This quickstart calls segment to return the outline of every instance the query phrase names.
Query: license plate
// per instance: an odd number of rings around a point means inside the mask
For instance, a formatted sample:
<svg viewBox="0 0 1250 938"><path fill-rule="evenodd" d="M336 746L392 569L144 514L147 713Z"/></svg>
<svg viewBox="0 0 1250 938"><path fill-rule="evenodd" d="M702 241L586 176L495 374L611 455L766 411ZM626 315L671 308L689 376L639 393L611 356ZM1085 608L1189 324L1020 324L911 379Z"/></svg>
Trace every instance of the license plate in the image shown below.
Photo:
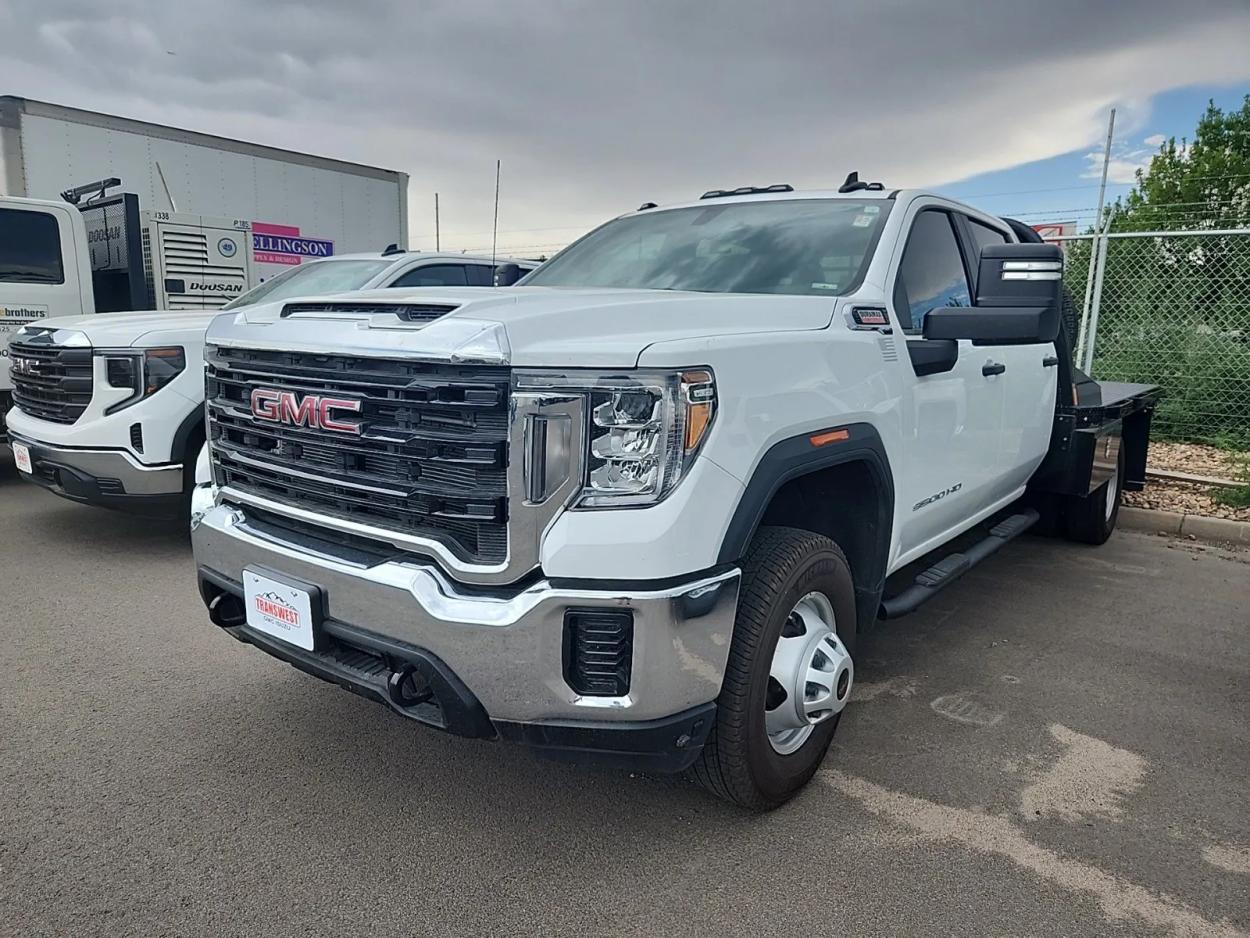
<svg viewBox="0 0 1250 938"><path fill-rule="evenodd" d="M24 444L13 442L12 447L16 466L22 472L28 474L33 474L33 468L29 448Z"/></svg>
<svg viewBox="0 0 1250 938"><path fill-rule="evenodd" d="M249 627L306 650L314 650L315 643L311 596L308 591L245 569L243 575L247 623Z"/></svg>

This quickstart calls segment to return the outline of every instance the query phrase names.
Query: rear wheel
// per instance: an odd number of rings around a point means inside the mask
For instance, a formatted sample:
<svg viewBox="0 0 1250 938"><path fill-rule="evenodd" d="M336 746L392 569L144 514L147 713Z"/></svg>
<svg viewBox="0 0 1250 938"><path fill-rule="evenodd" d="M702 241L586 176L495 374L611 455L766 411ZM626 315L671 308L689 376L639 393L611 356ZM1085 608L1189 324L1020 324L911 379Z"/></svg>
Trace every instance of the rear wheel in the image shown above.
<svg viewBox="0 0 1250 938"><path fill-rule="evenodd" d="M1064 518L1067 536L1072 540L1097 545L1104 543L1110 536L1116 525L1122 497L1125 460L1124 447L1120 446L1112 476L1095 492L1083 498L1071 497L1064 507Z"/></svg>
<svg viewBox="0 0 1250 938"><path fill-rule="evenodd" d="M776 807L790 798L811 779L828 749L851 690L856 623L854 589L849 566L840 548L830 539L797 528L763 527L751 545L746 560L730 657L718 703L716 723L692 774L714 794L745 807L758 810Z"/></svg>

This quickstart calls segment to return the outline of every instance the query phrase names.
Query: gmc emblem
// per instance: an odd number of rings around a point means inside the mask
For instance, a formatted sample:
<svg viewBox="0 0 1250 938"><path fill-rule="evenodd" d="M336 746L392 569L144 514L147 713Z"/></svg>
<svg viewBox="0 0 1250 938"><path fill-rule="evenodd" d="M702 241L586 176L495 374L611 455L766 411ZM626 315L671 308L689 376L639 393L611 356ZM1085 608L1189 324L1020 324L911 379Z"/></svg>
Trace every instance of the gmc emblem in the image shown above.
<svg viewBox="0 0 1250 938"><path fill-rule="evenodd" d="M338 411L361 412L362 402L358 400L323 397L313 394L306 395L301 400L295 392L264 388L256 388L251 393L251 412L257 419L269 422L284 423L335 432L362 435L361 421L351 422L334 419L333 412Z"/></svg>

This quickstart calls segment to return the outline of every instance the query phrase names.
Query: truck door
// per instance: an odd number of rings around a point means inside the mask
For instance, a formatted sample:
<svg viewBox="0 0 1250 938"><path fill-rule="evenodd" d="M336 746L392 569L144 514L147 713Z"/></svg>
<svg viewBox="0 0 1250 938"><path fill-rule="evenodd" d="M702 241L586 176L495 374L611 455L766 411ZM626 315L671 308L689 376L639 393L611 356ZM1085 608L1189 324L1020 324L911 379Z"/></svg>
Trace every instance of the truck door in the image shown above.
<svg viewBox="0 0 1250 938"><path fill-rule="evenodd" d="M1001 377L1005 392L1005 414L1011 417L1005 420L999 447L1000 497L1009 497L1023 488L1043 459L1049 447L1055 412L1055 397L1057 390L1058 361L1054 343L1021 345L985 346L978 347L1004 369ZM974 279L978 270L980 249L987 245L1014 242L1003 230L966 215L959 214L954 217L964 236L969 268Z"/></svg>
<svg viewBox="0 0 1250 938"><path fill-rule="evenodd" d="M988 351L964 340L954 344L955 360L931 361L933 353L950 352L952 345L922 338L924 316L934 308L971 305L970 281L952 214L941 207L924 207L913 216L891 291L895 317L906 337L914 377L907 381L903 405L904 435L909 444L903 467L896 467L896 510L901 554L914 556L926 552L971 524L973 519L996 499L1006 391L1001 376L987 367Z"/></svg>
<svg viewBox="0 0 1250 938"><path fill-rule="evenodd" d="M77 209L18 199L0 199L0 396L6 399L12 384L9 374L8 341L23 324L50 317L79 315L95 311L91 303L84 307L82 276L86 268L85 260L77 255L86 248L76 242L75 227ZM8 410L1 401L0 410Z"/></svg>

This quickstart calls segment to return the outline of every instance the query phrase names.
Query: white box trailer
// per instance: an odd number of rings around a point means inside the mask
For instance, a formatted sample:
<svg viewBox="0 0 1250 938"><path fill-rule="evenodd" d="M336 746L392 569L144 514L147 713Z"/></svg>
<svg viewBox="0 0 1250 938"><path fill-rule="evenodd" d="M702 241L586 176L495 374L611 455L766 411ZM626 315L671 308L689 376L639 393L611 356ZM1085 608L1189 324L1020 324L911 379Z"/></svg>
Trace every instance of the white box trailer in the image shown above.
<svg viewBox="0 0 1250 938"><path fill-rule="evenodd" d="M6 353L9 335L30 320L85 313L151 309L189 310L218 308L264 279L308 258L380 250L389 244L407 246L407 175L399 172L17 97L0 96L0 437L11 384Z"/></svg>
<svg viewBox="0 0 1250 938"><path fill-rule="evenodd" d="M136 195L140 212L191 213L245 224L252 233L255 276L261 280L308 256L379 250L390 243L407 247L407 174L389 170L12 96L0 96L0 195L54 200L68 189L97 179L118 178L123 191Z"/></svg>

